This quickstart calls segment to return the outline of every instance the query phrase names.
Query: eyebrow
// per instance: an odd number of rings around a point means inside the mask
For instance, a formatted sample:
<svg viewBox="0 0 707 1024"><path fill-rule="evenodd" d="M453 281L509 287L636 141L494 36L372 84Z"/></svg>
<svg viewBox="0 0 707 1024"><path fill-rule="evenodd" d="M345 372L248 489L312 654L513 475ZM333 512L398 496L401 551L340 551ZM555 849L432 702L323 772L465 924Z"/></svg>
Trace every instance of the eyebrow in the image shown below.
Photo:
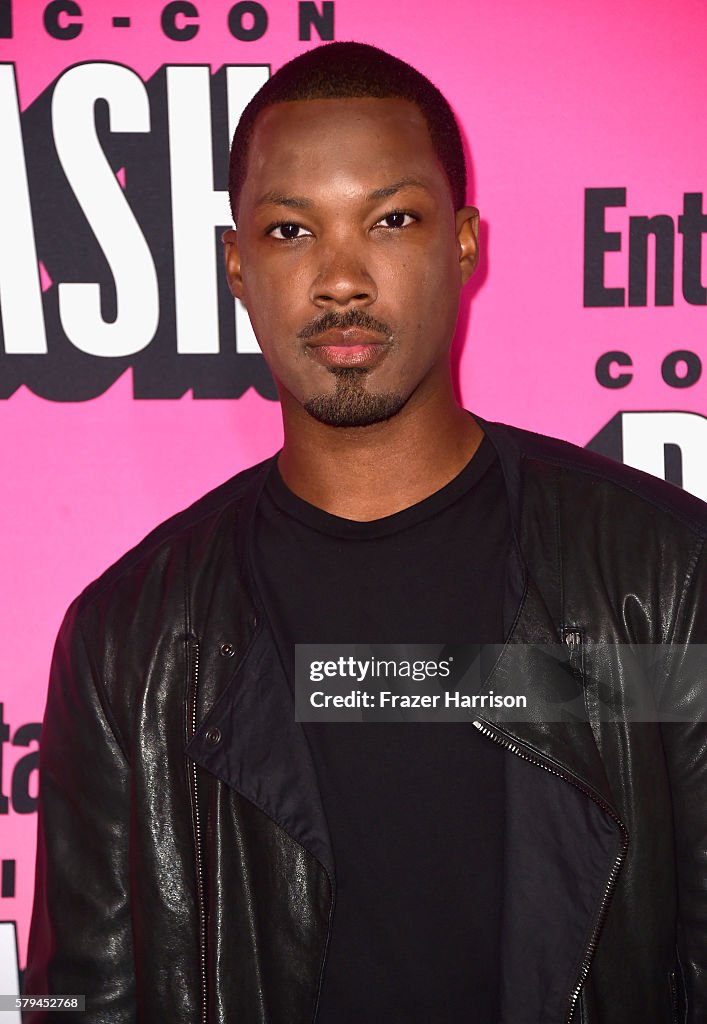
<svg viewBox="0 0 707 1024"><path fill-rule="evenodd" d="M290 196L285 195L274 191L266 192L257 202L255 206L272 205L284 206L296 209L306 209L312 206L312 201L304 197Z"/></svg>
<svg viewBox="0 0 707 1024"><path fill-rule="evenodd" d="M311 200L300 196L290 196L274 191L268 191L257 201L256 206L271 205L283 206L294 209L309 209L313 204ZM415 187L428 190L424 184L415 178L405 177L391 184L375 190L367 194L366 201L374 201L390 197L406 187Z"/></svg>
<svg viewBox="0 0 707 1024"><path fill-rule="evenodd" d="M371 201L387 198L393 195L404 188L409 187L415 187L427 190L427 187L420 181L411 177L405 177L387 186L375 190L367 195L366 200Z"/></svg>

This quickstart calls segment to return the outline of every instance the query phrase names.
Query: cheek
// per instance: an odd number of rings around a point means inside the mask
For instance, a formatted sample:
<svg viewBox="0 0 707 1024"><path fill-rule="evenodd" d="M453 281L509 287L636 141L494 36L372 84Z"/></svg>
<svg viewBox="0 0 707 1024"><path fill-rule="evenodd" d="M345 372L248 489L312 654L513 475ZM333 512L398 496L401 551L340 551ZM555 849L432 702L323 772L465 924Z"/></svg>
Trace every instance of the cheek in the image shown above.
<svg viewBox="0 0 707 1024"><path fill-rule="evenodd" d="M308 288L306 269L296 262L279 261L274 265L264 261L257 264L251 264L248 270L243 272L244 292L249 305L262 321L278 321L290 314L290 318L297 317L297 309L307 302Z"/></svg>
<svg viewBox="0 0 707 1024"><path fill-rule="evenodd" d="M443 288L444 294L449 294L454 274L458 275L458 265L456 259L456 249L450 245L446 239L435 239L433 243L402 247L399 251L390 254L378 263L377 274L380 284L384 281L398 293L417 297L419 303L431 298L439 299Z"/></svg>
<svg viewBox="0 0 707 1024"><path fill-rule="evenodd" d="M458 303L458 291L455 285L454 266L448 259L432 259L427 251L422 258L407 257L389 269L385 286L381 290L381 296L392 302L403 320L418 330L440 329L441 321L447 322L450 308L456 310Z"/></svg>

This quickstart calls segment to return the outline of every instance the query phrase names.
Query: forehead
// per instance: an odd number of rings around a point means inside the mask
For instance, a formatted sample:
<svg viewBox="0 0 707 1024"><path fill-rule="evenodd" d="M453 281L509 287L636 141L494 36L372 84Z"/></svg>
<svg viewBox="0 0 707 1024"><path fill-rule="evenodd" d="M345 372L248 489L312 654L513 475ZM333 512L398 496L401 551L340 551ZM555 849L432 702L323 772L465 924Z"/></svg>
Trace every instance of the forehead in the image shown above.
<svg viewBox="0 0 707 1024"><path fill-rule="evenodd" d="M243 195L275 189L287 190L342 185L354 188L358 182L363 187L408 176L421 180L433 190L448 188L445 173L436 155L425 118L415 103L404 99L347 98L283 102L266 108L258 115L250 142L246 177L244 182Z"/></svg>

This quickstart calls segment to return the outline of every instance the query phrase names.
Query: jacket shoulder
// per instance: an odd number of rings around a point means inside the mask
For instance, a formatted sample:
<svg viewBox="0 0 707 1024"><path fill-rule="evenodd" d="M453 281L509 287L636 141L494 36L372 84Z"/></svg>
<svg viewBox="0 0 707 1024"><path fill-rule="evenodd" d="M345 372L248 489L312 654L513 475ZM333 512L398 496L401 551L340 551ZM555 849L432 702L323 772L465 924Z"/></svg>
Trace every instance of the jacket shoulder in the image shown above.
<svg viewBox="0 0 707 1024"><path fill-rule="evenodd" d="M543 467L560 469L559 485L563 494L569 498L574 493L584 498L594 493L597 498L613 500L638 511L642 508L661 512L702 536L707 535L707 503L680 487L635 468L567 441L505 424L499 424L503 433L507 433L510 441L516 446L528 472L542 475Z"/></svg>
<svg viewBox="0 0 707 1024"><path fill-rule="evenodd" d="M170 559L174 550L187 545L190 538L201 532L207 535L211 533L225 517L235 525L239 508L245 498L265 477L274 460L274 456L245 469L203 495L186 508L176 513L155 527L140 541L126 552L99 576L85 587L72 604L80 610L93 603L127 576L137 572L143 576L154 564Z"/></svg>

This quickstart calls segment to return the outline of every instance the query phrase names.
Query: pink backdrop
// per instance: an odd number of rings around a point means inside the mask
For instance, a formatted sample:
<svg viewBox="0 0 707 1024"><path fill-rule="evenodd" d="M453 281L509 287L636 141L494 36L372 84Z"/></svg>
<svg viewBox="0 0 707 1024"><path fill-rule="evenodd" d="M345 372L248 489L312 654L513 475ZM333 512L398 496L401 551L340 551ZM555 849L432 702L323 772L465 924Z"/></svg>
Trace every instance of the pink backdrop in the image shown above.
<svg viewBox="0 0 707 1024"><path fill-rule="evenodd" d="M688 351L698 372L704 346L707 306L683 298L683 236L677 230L685 193L702 193L707 182L707 136L704 130L707 8L702 0L577 0L573 3L410 1L398 5L372 0L334 0L334 39L372 42L413 63L437 83L453 103L468 137L472 160L470 199L481 209L485 254L461 319L459 381L464 404L482 415L587 444L611 422L620 434L604 431L604 451L665 476L665 444L678 446L683 486L707 498L707 468L701 455L707 440L707 380L701 375L692 383L663 380L661 365L670 352ZM38 743L22 746L22 726L42 719L51 647L64 609L80 589L159 521L242 468L272 453L281 439L278 405L250 389L241 398L193 398L187 386L181 398L135 398L130 367L104 393L83 402L40 397L23 383L0 402L0 471L4 485L0 553L4 582L0 695L7 731L0 729L3 795L10 802L0 821L4 884L0 921L17 923L18 965L24 966L33 878L36 818L26 802L11 800L13 772ZM118 62L147 80L163 65L268 65L274 68L320 40L299 40L297 0L262 0L269 24L263 37L250 42L235 40L226 23L231 1L197 0L199 32L189 41L170 41L159 24L167 0L85 0L81 33L73 40L52 39L43 26L44 1L15 0L11 38L0 39L0 60L14 66L21 111L25 111L68 68L79 63ZM675 246L673 304L655 305L653 244L649 245L647 304L587 308L583 302L585 189L626 188L626 205L606 211L606 230L621 233L621 249L605 255L604 286L628 288L629 219L661 214L672 220ZM628 353L634 378L623 389L600 385L595 376L596 359L611 349ZM9 310L16 237L2 229L0 238L0 307ZM12 924L0 925L0 991L10 991L15 964ZM55 196L29 192L36 229ZM0 103L0 139L11 135L11 89ZM61 282L41 269L46 302ZM29 166L32 122L23 118L23 137ZM227 160L226 133L215 144L216 159ZM69 260L74 240L69 231L58 243ZM5 348L22 344L5 323ZM4 365L11 368L25 357L8 351ZM131 18L130 27L113 27L115 14ZM36 771L30 772L29 798L36 794ZM62 386L62 372L60 360L53 377ZM169 190L169 167L159 187ZM76 19L60 16L60 28Z"/></svg>

